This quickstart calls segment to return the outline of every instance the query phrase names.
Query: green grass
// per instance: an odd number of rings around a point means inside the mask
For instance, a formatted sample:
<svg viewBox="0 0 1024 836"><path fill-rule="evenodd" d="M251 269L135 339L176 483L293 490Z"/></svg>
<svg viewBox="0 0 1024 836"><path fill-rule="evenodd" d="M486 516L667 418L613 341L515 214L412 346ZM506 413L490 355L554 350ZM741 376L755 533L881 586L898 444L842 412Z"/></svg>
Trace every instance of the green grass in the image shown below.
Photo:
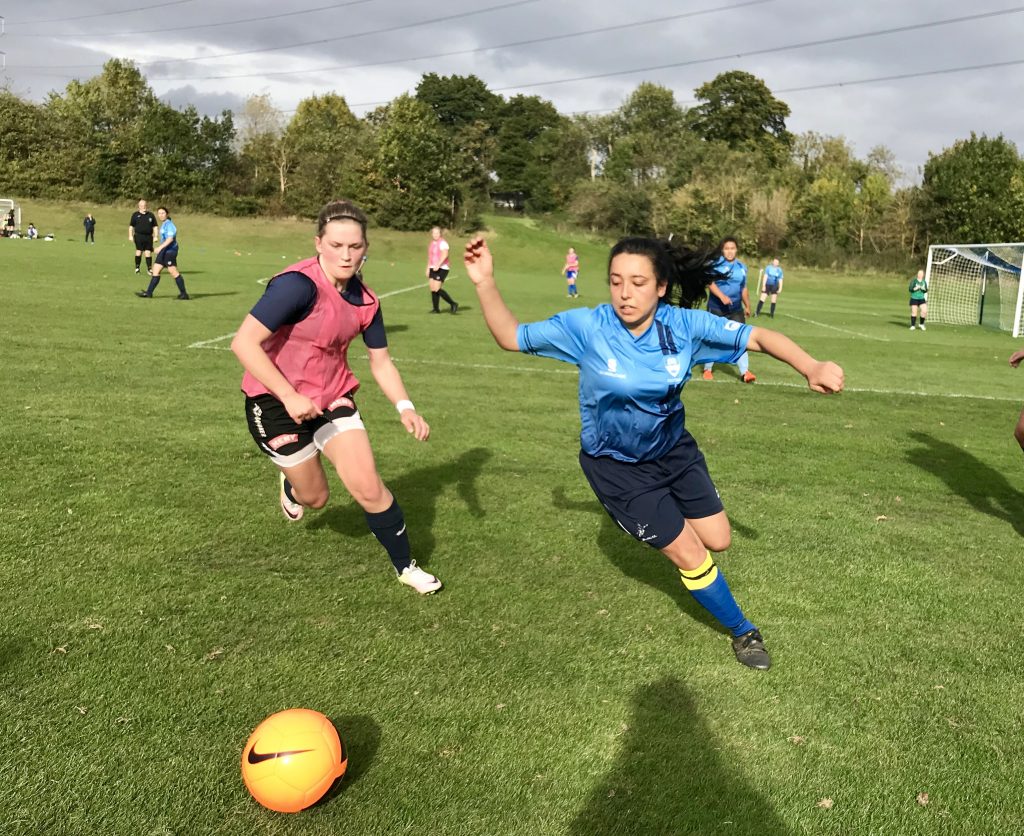
<svg viewBox="0 0 1024 836"><path fill-rule="evenodd" d="M83 206L29 204L24 216L57 241L0 241L5 478L0 489L0 694L6 755L0 768L0 831L6 834L597 834L1000 834L1020 832L1024 753L1016 619L1024 551L1024 462L1012 438L1024 379L1005 364L1014 344L1006 335L973 328L906 329L905 276L826 275L790 267L775 326L846 369L849 391L834 399L812 395L788 367L755 355L756 386L742 386L730 366L684 390L690 428L701 443L734 525L734 545L720 561L738 598L764 632L776 666L762 675L736 665L725 637L688 597L665 559L631 541L604 516L578 468L575 376L567 365L499 352L486 332L471 288L458 265L447 287L464 308L457 317L431 317L425 288L384 299L392 350L413 399L434 430L425 446L409 439L354 348L354 367L365 384L358 400L384 476L406 510L415 556L447 583L444 592L424 600L396 583L360 512L337 484L329 507L289 526L278 511L272 468L251 443L242 416L238 366L225 341L190 347L231 333L262 290L256 281L311 252L311 224L179 215L180 265L195 301L180 304L167 277L152 302L136 299L126 207L98 209L97 245L81 244ZM294 705L318 709L334 719L350 751L350 772L326 803L290 818L259 808L240 783L238 756L251 729L268 714ZM581 250L583 303L602 302L603 246L564 239L528 222L496 218L493 243L505 296L523 321L567 307L559 271L569 243ZM379 293L422 284L427 236L374 231L366 276Z"/></svg>

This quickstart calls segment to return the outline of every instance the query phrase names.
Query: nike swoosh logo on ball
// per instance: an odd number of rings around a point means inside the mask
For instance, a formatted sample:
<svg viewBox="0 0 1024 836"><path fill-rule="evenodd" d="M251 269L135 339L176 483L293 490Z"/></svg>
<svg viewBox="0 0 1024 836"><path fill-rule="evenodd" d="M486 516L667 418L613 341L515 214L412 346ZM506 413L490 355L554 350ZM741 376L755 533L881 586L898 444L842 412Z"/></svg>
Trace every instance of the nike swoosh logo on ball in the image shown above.
<svg viewBox="0 0 1024 836"><path fill-rule="evenodd" d="M312 749L284 751L278 752L273 752L262 754L256 753L254 745L250 750L247 757L248 763L255 765L272 759L314 751Z"/></svg>

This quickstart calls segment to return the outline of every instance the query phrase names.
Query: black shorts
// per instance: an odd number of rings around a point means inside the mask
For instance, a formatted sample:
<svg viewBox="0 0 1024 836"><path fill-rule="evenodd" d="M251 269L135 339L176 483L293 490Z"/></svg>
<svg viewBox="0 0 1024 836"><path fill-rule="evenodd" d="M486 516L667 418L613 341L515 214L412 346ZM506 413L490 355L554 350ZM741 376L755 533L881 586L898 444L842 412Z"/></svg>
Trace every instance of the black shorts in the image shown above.
<svg viewBox="0 0 1024 836"><path fill-rule="evenodd" d="M178 247L169 247L159 252L156 257L155 262L160 265L167 267L176 266L178 254Z"/></svg>
<svg viewBox="0 0 1024 836"><path fill-rule="evenodd" d="M246 418L251 435L261 450L281 467L291 467L299 464L323 450L329 440L341 433L353 429L365 429L351 395L342 396L331 402L320 417L297 424L287 412L281 401L269 394L251 397L246 395L245 404Z"/></svg>
<svg viewBox="0 0 1024 836"><path fill-rule="evenodd" d="M727 311L720 308L708 306L708 312L714 315L722 317L732 321L738 322L745 325L745 316L742 304L737 304Z"/></svg>
<svg viewBox="0 0 1024 836"><path fill-rule="evenodd" d="M657 549L663 549L672 543L683 530L686 518L697 519L711 516L723 511L723 505L708 471L705 459L692 436L685 432L680 442L660 459L651 462L627 463L607 457L594 457L580 451L580 464L595 494L614 521L637 540Z"/></svg>
<svg viewBox="0 0 1024 836"><path fill-rule="evenodd" d="M440 268L429 271L429 278L443 283L451 270L448 268Z"/></svg>
<svg viewBox="0 0 1024 836"><path fill-rule="evenodd" d="M770 294L775 294L779 293L779 287L780 286L776 285L769 284L765 286L765 293Z"/></svg>
<svg viewBox="0 0 1024 836"><path fill-rule="evenodd" d="M916 306L927 305L927 299L916 300L912 298L908 301L911 307Z"/></svg>
<svg viewBox="0 0 1024 836"><path fill-rule="evenodd" d="M153 239L152 235L141 235L136 233L134 236L134 242L136 250L147 252L151 252L154 248Z"/></svg>

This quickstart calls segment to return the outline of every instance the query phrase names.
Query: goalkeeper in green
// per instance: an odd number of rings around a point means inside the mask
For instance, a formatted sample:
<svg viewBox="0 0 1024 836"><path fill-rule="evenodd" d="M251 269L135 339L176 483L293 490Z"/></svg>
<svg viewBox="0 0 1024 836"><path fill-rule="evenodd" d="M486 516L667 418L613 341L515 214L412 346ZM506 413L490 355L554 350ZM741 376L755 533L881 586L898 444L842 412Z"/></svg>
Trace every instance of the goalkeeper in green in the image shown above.
<svg viewBox="0 0 1024 836"><path fill-rule="evenodd" d="M920 327L922 331L926 330L925 321L927 313L927 298L928 284L923 270L919 270L915 278L909 283L910 301L910 330L915 330L916 326L916 320L920 315Z"/></svg>

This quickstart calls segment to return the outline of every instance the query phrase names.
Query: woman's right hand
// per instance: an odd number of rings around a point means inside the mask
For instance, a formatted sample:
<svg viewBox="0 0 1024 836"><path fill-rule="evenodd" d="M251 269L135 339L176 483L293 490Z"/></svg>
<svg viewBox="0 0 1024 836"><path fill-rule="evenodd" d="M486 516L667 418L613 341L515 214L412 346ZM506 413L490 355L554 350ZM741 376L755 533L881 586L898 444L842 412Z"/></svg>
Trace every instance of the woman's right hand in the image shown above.
<svg viewBox="0 0 1024 836"><path fill-rule="evenodd" d="M464 253L464 263L469 277L475 285L479 285L489 280L493 281L493 260L492 255L485 241L481 236L473 239L466 245Z"/></svg>
<svg viewBox="0 0 1024 836"><path fill-rule="evenodd" d="M323 415L322 410L309 398L297 392L291 395L282 399L282 403L291 418L298 424Z"/></svg>

